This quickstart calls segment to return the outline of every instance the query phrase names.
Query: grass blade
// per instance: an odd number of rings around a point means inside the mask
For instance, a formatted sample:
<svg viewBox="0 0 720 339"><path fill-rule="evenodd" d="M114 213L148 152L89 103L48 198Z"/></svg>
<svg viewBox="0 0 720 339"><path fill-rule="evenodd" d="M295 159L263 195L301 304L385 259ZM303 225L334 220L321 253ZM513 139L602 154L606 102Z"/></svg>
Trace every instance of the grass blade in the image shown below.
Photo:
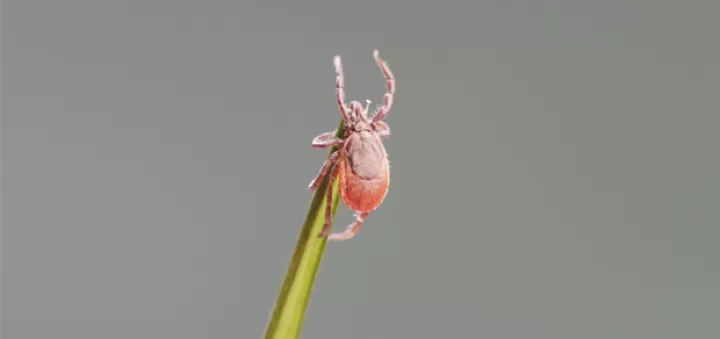
<svg viewBox="0 0 720 339"><path fill-rule="evenodd" d="M327 239L319 237L325 218L327 189L333 189L332 216L334 220L339 200L339 183L336 179L332 188L328 188L329 174L322 182L316 190L289 266L266 332L265 339L298 339L300 335L316 274L323 255ZM344 124L342 121L337 131L337 136L344 137ZM334 147L330 150L330 154L336 151L338 147Z"/></svg>

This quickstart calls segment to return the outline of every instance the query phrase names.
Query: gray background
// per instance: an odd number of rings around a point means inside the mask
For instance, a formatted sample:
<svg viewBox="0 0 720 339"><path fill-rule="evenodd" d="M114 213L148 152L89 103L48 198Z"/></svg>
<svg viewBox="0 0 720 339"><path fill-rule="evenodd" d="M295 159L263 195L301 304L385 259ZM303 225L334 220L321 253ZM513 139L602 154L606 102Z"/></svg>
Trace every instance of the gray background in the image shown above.
<svg viewBox="0 0 720 339"><path fill-rule="evenodd" d="M3 2L3 287L3 339L191 338L261 338L312 195L305 189L328 153L309 147L313 136L334 129L340 117L334 102L333 54L344 56L348 100L382 100L383 80L372 59L372 48L378 48L397 76L397 101L387 120L394 132L387 144L393 167L391 193L353 241L328 245L304 329L304 338L720 338L719 166L720 28L718 1L425 1L319 1L291 2L220 0L13 0ZM337 220L337 231L353 219L343 207Z"/></svg>

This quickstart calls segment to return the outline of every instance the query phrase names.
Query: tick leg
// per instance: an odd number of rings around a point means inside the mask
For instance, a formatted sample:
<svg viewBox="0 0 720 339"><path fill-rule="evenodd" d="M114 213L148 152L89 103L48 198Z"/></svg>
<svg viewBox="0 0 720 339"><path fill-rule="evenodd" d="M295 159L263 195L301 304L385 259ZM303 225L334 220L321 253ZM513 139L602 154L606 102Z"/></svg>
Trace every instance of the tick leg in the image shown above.
<svg viewBox="0 0 720 339"><path fill-rule="evenodd" d="M391 133L390 130L389 126L385 122L381 121L378 121L374 123L374 124L377 135L383 138L385 138L389 137Z"/></svg>
<svg viewBox="0 0 720 339"><path fill-rule="evenodd" d="M334 166L331 171L328 184L325 217L325 222L320 234L320 237L325 237L329 233L331 225L332 215L333 190L334 181L337 177L337 173L339 166Z"/></svg>
<svg viewBox="0 0 720 339"><path fill-rule="evenodd" d="M327 132L320 135L314 138L312 142L312 148L325 148L334 146L342 144L343 140L337 139L335 136L338 130L331 132Z"/></svg>
<svg viewBox="0 0 720 339"><path fill-rule="evenodd" d="M325 162L321 168L318 175L313 179L309 185L310 192L313 192L320 184L327 173L330 167L336 162L339 152L333 152Z"/></svg>
<svg viewBox="0 0 720 339"><path fill-rule="evenodd" d="M380 58L378 50L374 50L374 57L378 66L383 74L386 80L387 91L384 97L384 105L380 107L376 114L374 114L372 118L372 122L376 122L384 118L389 112L391 108L393 103L393 99L395 91L395 79L393 74L386 62Z"/></svg>
<svg viewBox="0 0 720 339"><path fill-rule="evenodd" d="M344 81L344 74L343 70L340 56L334 56L334 64L336 71L336 93L338 106L343 118L346 122L350 121L348 116L347 107L345 104Z"/></svg>
<svg viewBox="0 0 720 339"><path fill-rule="evenodd" d="M354 237L359 230L363 223L365 219L369 214L369 212L365 212L361 213L359 211L356 215L356 220L353 224L349 225L347 229L343 232L330 234L328 237L329 240L346 240Z"/></svg>

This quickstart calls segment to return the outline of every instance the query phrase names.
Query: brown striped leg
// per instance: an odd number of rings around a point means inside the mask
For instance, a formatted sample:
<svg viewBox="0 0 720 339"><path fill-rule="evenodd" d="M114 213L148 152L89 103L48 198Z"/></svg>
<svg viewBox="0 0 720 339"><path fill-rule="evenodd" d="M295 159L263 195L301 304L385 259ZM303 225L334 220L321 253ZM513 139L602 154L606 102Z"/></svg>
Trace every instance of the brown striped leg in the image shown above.
<svg viewBox="0 0 720 339"><path fill-rule="evenodd" d="M391 133L390 130L389 126L385 122L381 121L378 121L374 123L374 124L377 135L383 138L385 138L389 137Z"/></svg>
<svg viewBox="0 0 720 339"><path fill-rule="evenodd" d="M339 151L337 151L332 153L326 161L325 161L318 174L311 182L308 187L310 192L315 191L320 184L327 173L330 167L335 164L339 154Z"/></svg>
<svg viewBox="0 0 720 339"><path fill-rule="evenodd" d="M336 72L336 92L337 102L340 111L343 117L346 122L350 121L348 116L347 107L345 104L344 79L344 74L342 66L341 57L336 55L334 58L334 64Z"/></svg>
<svg viewBox="0 0 720 339"><path fill-rule="evenodd" d="M319 135L312 140L312 148L326 148L342 144L343 140L335 138L337 131L333 131L331 132L327 132Z"/></svg>
<svg viewBox="0 0 720 339"><path fill-rule="evenodd" d="M378 50L374 50L373 54L377 64L384 76L386 81L387 91L384 97L384 104L379 110L372 118L372 122L376 122L383 119L389 112L392 106L395 90L395 79L393 74L386 62L380 58Z"/></svg>
<svg viewBox="0 0 720 339"><path fill-rule="evenodd" d="M353 224L349 225L345 231L337 233L330 234L328 237L329 240L347 240L355 236L359 230L362 225L364 221L370 213L368 212L362 212L364 213L356 212L356 220Z"/></svg>
<svg viewBox="0 0 720 339"><path fill-rule="evenodd" d="M328 182L327 195L325 217L325 222L321 232L320 237L325 237L329 233L331 225L332 215L333 192L333 188L334 182L337 178L337 174L339 167L337 165L332 168Z"/></svg>

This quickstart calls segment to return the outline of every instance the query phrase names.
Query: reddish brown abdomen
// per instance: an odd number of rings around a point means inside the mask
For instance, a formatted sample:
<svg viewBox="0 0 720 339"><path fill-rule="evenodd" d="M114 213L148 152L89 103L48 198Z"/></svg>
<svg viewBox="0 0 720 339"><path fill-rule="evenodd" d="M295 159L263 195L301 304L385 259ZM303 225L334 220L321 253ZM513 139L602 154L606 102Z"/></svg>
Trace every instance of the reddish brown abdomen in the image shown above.
<svg viewBox="0 0 720 339"><path fill-rule="evenodd" d="M389 184L389 167L386 165L380 176L370 180L361 178L354 174L345 163L341 161L339 170L343 173L340 177L340 193L345 204L352 210L362 212L370 212L377 208L383 201L387 192Z"/></svg>
<svg viewBox="0 0 720 339"><path fill-rule="evenodd" d="M389 166L386 153L381 141L373 134L368 135L354 134L347 139L343 154L339 162L340 193L345 203L350 209L361 212L370 212L377 208L385 198L389 184Z"/></svg>

